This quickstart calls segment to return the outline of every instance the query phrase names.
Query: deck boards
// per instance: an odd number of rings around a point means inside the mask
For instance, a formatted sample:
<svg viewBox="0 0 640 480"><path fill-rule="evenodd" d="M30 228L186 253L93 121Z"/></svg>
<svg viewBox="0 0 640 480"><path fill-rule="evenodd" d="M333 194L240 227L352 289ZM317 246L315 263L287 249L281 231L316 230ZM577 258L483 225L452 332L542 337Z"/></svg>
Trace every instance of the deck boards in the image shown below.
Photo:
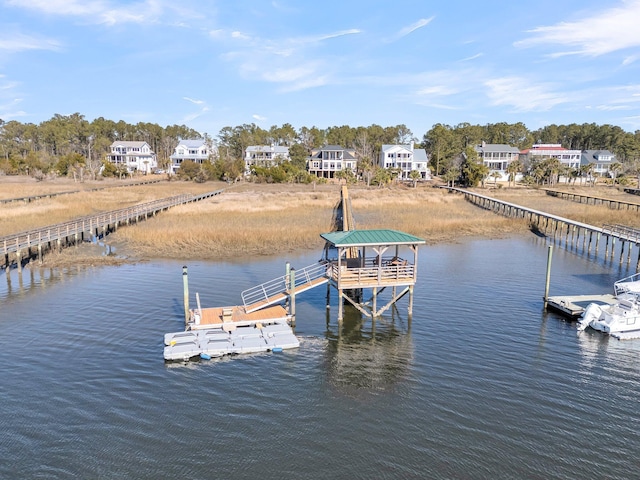
<svg viewBox="0 0 640 480"><path fill-rule="evenodd" d="M243 324L269 320L286 319L287 315L285 308L279 305L267 307L257 311L246 313L244 306L214 307L200 309L202 313L199 325L192 325L192 329L198 329L207 328L212 325L220 325L224 323L239 324ZM223 321L223 312L227 309L231 309L231 315L227 322Z"/></svg>
<svg viewBox="0 0 640 480"><path fill-rule="evenodd" d="M549 307L553 308L572 317L579 317L590 303L613 304L617 301L614 295L610 294L600 294L598 295L584 295L562 296L557 296L549 297L547 301Z"/></svg>

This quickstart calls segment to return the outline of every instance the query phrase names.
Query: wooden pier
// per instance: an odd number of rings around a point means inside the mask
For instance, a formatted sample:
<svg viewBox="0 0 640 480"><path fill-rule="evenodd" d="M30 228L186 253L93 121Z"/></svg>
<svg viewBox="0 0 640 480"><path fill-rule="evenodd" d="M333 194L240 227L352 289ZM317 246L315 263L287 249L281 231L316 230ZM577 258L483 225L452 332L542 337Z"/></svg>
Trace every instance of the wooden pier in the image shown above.
<svg viewBox="0 0 640 480"><path fill-rule="evenodd" d="M53 198L59 196L80 193L87 193L106 189L136 186L159 183L167 180L159 179L142 181L117 184L87 189L67 191L47 193L15 198L0 199L0 204L17 203L17 202L28 203L43 199Z"/></svg>
<svg viewBox="0 0 640 480"><path fill-rule="evenodd" d="M8 269L14 264L21 270L23 261L33 258L42 259L44 253L53 249L60 250L70 245L76 245L87 239L101 238L116 230L120 226L138 222L174 206L195 202L220 194L225 190L219 190L197 195L185 194L136 205L117 210L79 218L74 220L6 236L0 238L0 253L4 257L3 268Z"/></svg>
<svg viewBox="0 0 640 480"><path fill-rule="evenodd" d="M543 189L547 195L556 197L576 202L591 205L600 205L607 206L612 209L623 210L631 210L640 211L640 203L617 200L590 195L581 194L559 190Z"/></svg>
<svg viewBox="0 0 640 480"><path fill-rule="evenodd" d="M577 248L582 242L582 249L590 253L593 247L596 255L602 240L605 244L605 258L613 259L615 254L616 241L620 242L619 257L619 262L622 266L625 259L625 246L626 248L626 263L630 265L633 247L636 246L636 270L640 269L640 230L621 225L606 225L598 227L504 201L459 188L442 186L452 192L463 194L466 200L480 207L508 217L521 218L529 221L530 225L539 232L556 240L564 240L565 245Z"/></svg>

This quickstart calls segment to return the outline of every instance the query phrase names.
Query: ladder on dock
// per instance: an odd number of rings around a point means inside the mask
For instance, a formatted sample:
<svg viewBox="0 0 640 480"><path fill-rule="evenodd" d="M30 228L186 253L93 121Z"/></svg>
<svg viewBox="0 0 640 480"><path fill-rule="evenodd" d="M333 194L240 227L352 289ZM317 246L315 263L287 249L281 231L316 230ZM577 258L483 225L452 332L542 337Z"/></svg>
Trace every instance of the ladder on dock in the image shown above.
<svg viewBox="0 0 640 480"><path fill-rule="evenodd" d="M289 279L286 274L274 279L246 290L241 293L244 306L246 313L250 313L275 304L285 301L289 296L290 290ZM327 262L319 262L295 271L295 294L300 293L324 284L328 283L327 268Z"/></svg>

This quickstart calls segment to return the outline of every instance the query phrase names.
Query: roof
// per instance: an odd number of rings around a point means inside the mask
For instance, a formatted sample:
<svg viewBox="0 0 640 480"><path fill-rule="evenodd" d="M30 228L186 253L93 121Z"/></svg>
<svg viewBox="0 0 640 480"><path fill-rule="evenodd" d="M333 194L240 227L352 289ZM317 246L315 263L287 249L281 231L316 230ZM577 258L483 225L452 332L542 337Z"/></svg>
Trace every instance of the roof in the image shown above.
<svg viewBox="0 0 640 480"><path fill-rule="evenodd" d="M385 229L377 229L373 230L358 230L342 231L326 233L319 235L328 242L337 247L365 246L366 245L409 245L424 244L425 240L420 238L400 231Z"/></svg>
<svg viewBox="0 0 640 480"><path fill-rule="evenodd" d="M280 153L289 154L289 147L283 146L279 146L257 145L252 146L248 146L246 149L247 152L268 152L270 151L276 153Z"/></svg>
<svg viewBox="0 0 640 480"><path fill-rule="evenodd" d="M414 161L417 162L426 162L428 161L428 157L425 149L414 149L413 151L414 157Z"/></svg>
<svg viewBox="0 0 640 480"><path fill-rule="evenodd" d="M518 153L520 152L518 148L505 144L482 144L484 145L479 145L475 147L476 151L489 152L499 152Z"/></svg>
<svg viewBox="0 0 640 480"><path fill-rule="evenodd" d="M141 147L145 145L149 145L144 141L114 141L111 145L111 147L121 146L128 147Z"/></svg>
<svg viewBox="0 0 640 480"><path fill-rule="evenodd" d="M383 152L394 151L403 150L409 152L413 151L412 150L410 145L403 145L397 144L393 145L387 144L383 144L381 148L382 153Z"/></svg>
<svg viewBox="0 0 640 480"><path fill-rule="evenodd" d="M178 145L179 146L184 146L188 148L199 148L204 145L206 143L204 139L184 139L186 140L181 140Z"/></svg>

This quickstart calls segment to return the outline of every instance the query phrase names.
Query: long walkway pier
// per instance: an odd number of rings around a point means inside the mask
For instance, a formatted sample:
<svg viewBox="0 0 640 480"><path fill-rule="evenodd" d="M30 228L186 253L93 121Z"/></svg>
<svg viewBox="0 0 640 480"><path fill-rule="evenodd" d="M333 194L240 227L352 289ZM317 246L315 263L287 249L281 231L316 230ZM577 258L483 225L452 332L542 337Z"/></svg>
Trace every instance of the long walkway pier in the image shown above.
<svg viewBox="0 0 640 480"><path fill-rule="evenodd" d="M23 260L36 257L41 260L44 252L56 248L60 250L67 246L77 244L86 239L101 238L109 233L114 231L121 225L126 225L154 216L159 212L175 206L199 201L222 193L224 189L198 195L184 194L132 206L116 210L83 217L74 220L6 236L0 238L0 253L4 257L3 268L8 268L15 264L21 270Z"/></svg>
<svg viewBox="0 0 640 480"><path fill-rule="evenodd" d="M577 248L582 241L582 249L590 253L593 244L596 254L602 239L605 243L605 258L614 258L616 241L620 241L619 261L621 265L624 261L626 245L626 263L630 264L633 245L637 249L636 271L640 270L640 230L621 225L606 225L598 227L504 201L459 188L442 186L452 192L463 194L466 200L480 207L508 217L527 219L531 226L541 233L552 238L565 241L565 245L570 245Z"/></svg>
<svg viewBox="0 0 640 480"><path fill-rule="evenodd" d="M638 203L619 200L610 199L596 196L579 194L577 193L558 190L547 189L543 189L547 195L548 195L576 202L594 205L605 205L612 209L625 210L623 209L630 210L640 211L640 204Z"/></svg>
<svg viewBox="0 0 640 480"><path fill-rule="evenodd" d="M92 192L112 188L117 188L137 186L152 184L161 182L167 180L159 179L154 179L156 180L141 181L130 183L125 183L98 187L87 189L66 191L47 193L15 198L0 199L0 204L5 204L17 202L30 203L37 200L78 193Z"/></svg>

